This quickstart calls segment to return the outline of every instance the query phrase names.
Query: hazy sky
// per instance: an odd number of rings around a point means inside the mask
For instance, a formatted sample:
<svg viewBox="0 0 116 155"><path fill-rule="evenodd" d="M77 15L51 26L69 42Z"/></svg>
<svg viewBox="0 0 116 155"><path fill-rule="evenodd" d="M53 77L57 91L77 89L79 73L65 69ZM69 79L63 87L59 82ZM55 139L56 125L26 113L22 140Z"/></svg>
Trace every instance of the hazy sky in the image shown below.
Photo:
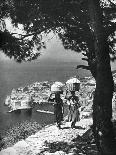
<svg viewBox="0 0 116 155"><path fill-rule="evenodd" d="M38 58L36 61L44 62L48 61L47 62L51 63L56 61L59 62L79 62L77 63L82 64L84 63L85 65L85 62L81 60L82 56L82 54L81 53L77 53L73 51L69 50L65 50L60 40L56 37L53 38L47 42L46 47L46 49L43 49L39 52L41 52L41 56L39 57ZM15 63L14 60L9 59L5 54L3 54L2 50L0 53L0 61L8 62L11 63ZM115 63L111 63L112 69L112 70L116 69L116 60Z"/></svg>
<svg viewBox="0 0 116 155"><path fill-rule="evenodd" d="M77 54L76 52L69 50L65 50L61 42L58 38L57 36L56 36L52 33L51 32L48 36L44 36L44 38L46 45L46 49L43 49L39 52L41 52L41 56L37 59L39 60L48 61L62 61L66 62L69 61L67 62L75 61L73 62L81 61L81 56L82 58L81 54ZM6 28L10 31L14 33L16 33L21 34L26 32L23 31L23 27L20 23L19 25L19 29L15 28L14 29L11 23L11 20L10 19L6 19ZM8 60L12 61L9 58L4 55L5 54L0 53L0 60L5 60L3 61L7 60L8 62Z"/></svg>
<svg viewBox="0 0 116 155"><path fill-rule="evenodd" d="M65 50L61 42L58 38L57 36L56 36L52 33L50 33L48 37L46 36L44 36L44 39L46 43L46 49L43 49L39 52L41 52L41 56L40 57L39 56L37 61L38 61L42 62L40 61L46 62L44 61L51 62L56 62L54 61L61 62L80 62L78 63L82 64L86 62L81 60L82 56L82 54L81 53L77 53L73 51L69 50ZM9 19L6 19L6 26L9 31L16 32L21 34L21 33L25 31L23 31L23 27L20 23L19 25L19 29L15 28L12 27L11 22ZM0 53L0 61L10 62L15 63L14 61L10 59L5 55L1 52ZM115 63L111 63L112 68L113 70L116 69L116 61Z"/></svg>
<svg viewBox="0 0 116 155"><path fill-rule="evenodd" d="M61 42L58 38L58 36L57 38L56 36L51 39L52 40L46 41L46 49L43 49L40 51L41 55L42 56L38 57L38 61L54 61L63 62L61 61L66 62L81 62L81 59L82 55L73 51L69 50L65 50ZM0 53L0 60L3 61L8 61L10 62L14 60L11 60L5 55L1 52Z"/></svg>

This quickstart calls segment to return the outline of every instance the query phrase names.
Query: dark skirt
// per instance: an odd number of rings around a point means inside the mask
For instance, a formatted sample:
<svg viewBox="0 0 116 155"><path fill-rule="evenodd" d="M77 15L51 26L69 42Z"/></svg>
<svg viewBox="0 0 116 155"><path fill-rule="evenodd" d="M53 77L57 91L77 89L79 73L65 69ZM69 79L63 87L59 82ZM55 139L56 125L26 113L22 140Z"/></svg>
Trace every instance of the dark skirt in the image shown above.
<svg viewBox="0 0 116 155"><path fill-rule="evenodd" d="M54 110L55 122L60 123L62 120L63 122L63 115L62 110L62 106L56 105L54 105Z"/></svg>
<svg viewBox="0 0 116 155"><path fill-rule="evenodd" d="M72 122L70 121L75 122L79 121L79 114L80 116L79 109L77 107L72 105L73 106L69 106L68 119L68 121Z"/></svg>

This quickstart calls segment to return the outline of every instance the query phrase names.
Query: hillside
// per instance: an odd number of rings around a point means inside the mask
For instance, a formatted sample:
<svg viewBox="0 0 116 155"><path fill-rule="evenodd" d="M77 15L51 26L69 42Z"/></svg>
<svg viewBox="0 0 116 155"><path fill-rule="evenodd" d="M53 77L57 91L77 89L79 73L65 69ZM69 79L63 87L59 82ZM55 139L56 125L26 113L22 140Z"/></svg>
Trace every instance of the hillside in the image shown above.
<svg viewBox="0 0 116 155"><path fill-rule="evenodd" d="M55 124L52 124L48 126L43 127L42 129L38 131L39 130L35 127L36 134L35 132L33 133L32 131L32 135L28 137L28 133L26 137L24 137L15 143L10 144L6 145L8 147L3 149L0 153L0 155L9 155L7 154L16 155L72 155L76 154L83 155L96 155L98 154L96 148L96 146L94 142L91 130L92 120L92 116L91 118L92 112L92 98L93 100L92 93L95 88L95 82L93 78L92 77L88 77L81 80L81 84L80 91L76 93L79 96L81 104L81 113L80 115L81 119L80 121L76 123L76 128L71 130L70 126L70 122L67 122L67 118L64 119L61 130L58 129ZM116 94L114 91L113 104L113 120L115 120L116 119L115 108L116 110L115 103L116 98ZM47 86L47 95L51 92L48 88L48 83L46 86L45 81L44 83L44 88ZM44 90L42 87L42 94L46 95ZM7 138L2 140L7 143ZM115 74L114 73L114 82L116 78Z"/></svg>
<svg viewBox="0 0 116 155"><path fill-rule="evenodd" d="M59 130L55 125L51 125L47 126L35 134L30 136L24 140L22 140L18 142L14 145L13 146L3 150L0 153L0 155L44 155L65 155L82 154L93 155L97 155L96 145L95 144L93 140L91 131L90 127L92 123L92 119L90 118L85 118L87 119L82 119L81 121L76 123L76 127L75 129L71 129L70 127L70 123L68 122L64 122L62 125L62 129Z"/></svg>

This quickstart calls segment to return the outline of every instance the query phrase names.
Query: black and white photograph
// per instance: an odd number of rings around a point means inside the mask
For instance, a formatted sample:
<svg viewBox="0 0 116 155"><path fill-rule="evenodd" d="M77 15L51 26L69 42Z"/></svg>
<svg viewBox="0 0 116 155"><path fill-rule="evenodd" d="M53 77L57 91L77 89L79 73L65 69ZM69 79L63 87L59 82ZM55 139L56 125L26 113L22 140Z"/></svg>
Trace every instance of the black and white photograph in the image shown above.
<svg viewBox="0 0 116 155"><path fill-rule="evenodd" d="M116 155L116 0L0 0L0 155Z"/></svg>

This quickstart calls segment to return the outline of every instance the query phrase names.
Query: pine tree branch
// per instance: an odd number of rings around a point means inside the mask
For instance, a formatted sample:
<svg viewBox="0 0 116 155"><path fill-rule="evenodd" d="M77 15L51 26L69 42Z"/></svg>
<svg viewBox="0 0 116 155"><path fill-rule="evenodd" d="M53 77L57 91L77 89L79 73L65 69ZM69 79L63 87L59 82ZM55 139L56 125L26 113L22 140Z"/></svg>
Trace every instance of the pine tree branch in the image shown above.
<svg viewBox="0 0 116 155"><path fill-rule="evenodd" d="M81 53L85 56L87 56L87 53Z"/></svg>
<svg viewBox="0 0 116 155"><path fill-rule="evenodd" d="M115 4L110 0L108 0L108 1L112 7L112 8L116 8L116 4Z"/></svg>
<svg viewBox="0 0 116 155"><path fill-rule="evenodd" d="M75 68L77 69L82 68L83 69L90 70L90 67L88 66L83 65L79 65Z"/></svg>
<svg viewBox="0 0 116 155"><path fill-rule="evenodd" d="M88 58L83 58L81 59L88 62Z"/></svg>

